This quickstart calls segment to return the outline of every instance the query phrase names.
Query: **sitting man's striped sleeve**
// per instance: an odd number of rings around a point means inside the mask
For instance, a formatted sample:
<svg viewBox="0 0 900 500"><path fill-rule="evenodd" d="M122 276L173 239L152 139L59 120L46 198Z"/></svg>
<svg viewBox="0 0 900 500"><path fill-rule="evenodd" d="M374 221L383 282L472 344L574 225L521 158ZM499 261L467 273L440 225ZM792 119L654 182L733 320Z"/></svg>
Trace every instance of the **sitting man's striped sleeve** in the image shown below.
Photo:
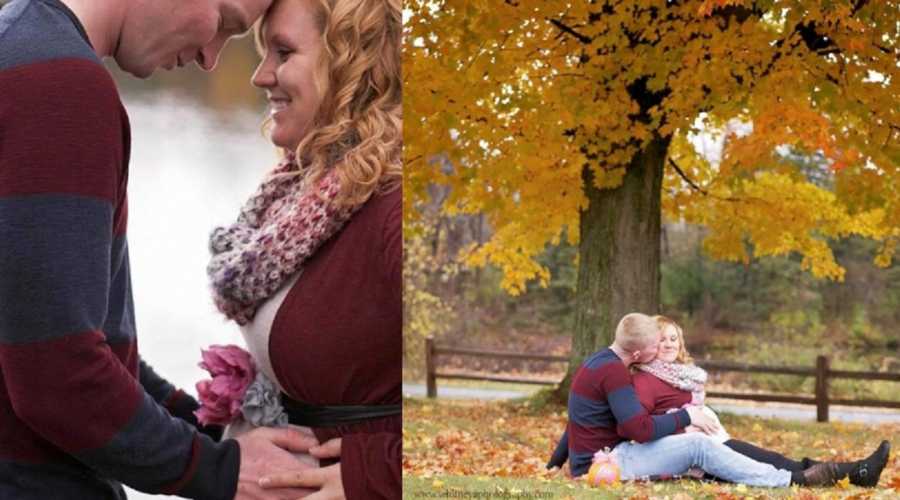
<svg viewBox="0 0 900 500"><path fill-rule="evenodd" d="M606 375L600 382L609 402L610 407L615 417L617 424L616 431L622 437L642 443L652 441L674 433L690 424L690 418L686 410L682 409L677 412L661 415L649 415L641 404L639 399L631 382L631 378L627 368L621 363L612 363Z"/></svg>

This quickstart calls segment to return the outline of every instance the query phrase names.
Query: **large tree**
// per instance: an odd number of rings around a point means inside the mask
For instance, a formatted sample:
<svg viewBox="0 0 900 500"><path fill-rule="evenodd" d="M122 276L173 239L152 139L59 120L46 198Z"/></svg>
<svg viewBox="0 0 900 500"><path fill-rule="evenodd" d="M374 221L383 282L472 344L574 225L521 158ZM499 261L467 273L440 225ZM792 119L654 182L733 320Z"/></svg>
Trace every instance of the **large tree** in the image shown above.
<svg viewBox="0 0 900 500"><path fill-rule="evenodd" d="M586 355L611 340L617 319L631 310L655 312L658 306L661 213L708 227L704 248L715 258L746 261L753 256L800 254L805 268L818 277L840 280L844 272L835 260L828 243L852 234L880 241L876 263L889 265L900 236L900 47L900 1L852 0L815 1L667 0L580 1L576 0L410 0L404 50L406 215L413 220L431 182L452 187L444 208L449 213L486 213L495 231L490 241L472 249L467 261L474 265L494 264L504 271L503 287L516 294L531 280L546 283L549 274L533 258L565 236L580 247L575 329L569 375ZM725 147L720 158L708 158L691 141L699 131L720 133Z"/></svg>

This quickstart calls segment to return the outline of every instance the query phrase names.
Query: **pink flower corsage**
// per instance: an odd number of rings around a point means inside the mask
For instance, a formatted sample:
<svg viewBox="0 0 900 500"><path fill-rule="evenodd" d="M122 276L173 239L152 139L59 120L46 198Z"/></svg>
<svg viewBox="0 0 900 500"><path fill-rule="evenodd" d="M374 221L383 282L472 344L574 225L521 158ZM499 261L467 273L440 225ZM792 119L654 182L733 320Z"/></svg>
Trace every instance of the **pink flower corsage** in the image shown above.
<svg viewBox="0 0 900 500"><path fill-rule="evenodd" d="M201 406L195 413L200 423L206 425L210 424L227 425L241 414L242 401L247 390L256 377L256 371L251 354L236 345L213 345L207 350L202 350L202 361L199 366L211 373L212 379L200 381L196 385Z"/></svg>

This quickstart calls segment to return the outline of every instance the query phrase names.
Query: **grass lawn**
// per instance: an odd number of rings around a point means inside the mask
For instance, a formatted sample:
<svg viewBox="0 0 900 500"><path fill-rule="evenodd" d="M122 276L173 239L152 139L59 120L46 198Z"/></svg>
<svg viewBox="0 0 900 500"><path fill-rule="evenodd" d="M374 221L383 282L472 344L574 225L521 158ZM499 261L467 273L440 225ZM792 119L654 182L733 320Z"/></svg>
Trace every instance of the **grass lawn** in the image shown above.
<svg viewBox="0 0 900 500"><path fill-rule="evenodd" d="M751 498L842 498L877 499L900 498L900 461L892 457L877 489L865 489L852 486L823 489L764 489L718 483L704 483L688 480L653 483L625 483L612 488L591 488L567 478L563 472L545 470L544 465L565 425L565 408L539 405L537 399L515 402L485 402L408 399L404 401L403 485L405 498L632 498L683 500L695 498L726 499ZM744 417L725 414L719 417L732 436L799 458L805 456L822 459L852 460L869 454L882 439L890 440L894 449L900 446L900 424L870 426L842 423L819 424Z"/></svg>

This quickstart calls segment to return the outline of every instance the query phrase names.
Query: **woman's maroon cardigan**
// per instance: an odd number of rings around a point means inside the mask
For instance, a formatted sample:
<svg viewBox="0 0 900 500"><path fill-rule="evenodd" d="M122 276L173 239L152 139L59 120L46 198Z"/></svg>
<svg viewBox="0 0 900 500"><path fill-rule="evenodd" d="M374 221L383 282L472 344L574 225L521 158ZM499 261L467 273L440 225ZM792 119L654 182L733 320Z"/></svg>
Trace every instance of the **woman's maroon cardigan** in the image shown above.
<svg viewBox="0 0 900 500"><path fill-rule="evenodd" d="M402 323L402 200L400 188L372 198L359 210L338 235L321 247L307 263L301 277L289 292L275 317L271 332L269 350L275 374L289 396L297 400L316 405L385 405L402 403L401 375ZM341 472L346 498L351 499L401 498L402 417L398 415L353 425L313 428L320 442L337 437L342 437Z"/></svg>

